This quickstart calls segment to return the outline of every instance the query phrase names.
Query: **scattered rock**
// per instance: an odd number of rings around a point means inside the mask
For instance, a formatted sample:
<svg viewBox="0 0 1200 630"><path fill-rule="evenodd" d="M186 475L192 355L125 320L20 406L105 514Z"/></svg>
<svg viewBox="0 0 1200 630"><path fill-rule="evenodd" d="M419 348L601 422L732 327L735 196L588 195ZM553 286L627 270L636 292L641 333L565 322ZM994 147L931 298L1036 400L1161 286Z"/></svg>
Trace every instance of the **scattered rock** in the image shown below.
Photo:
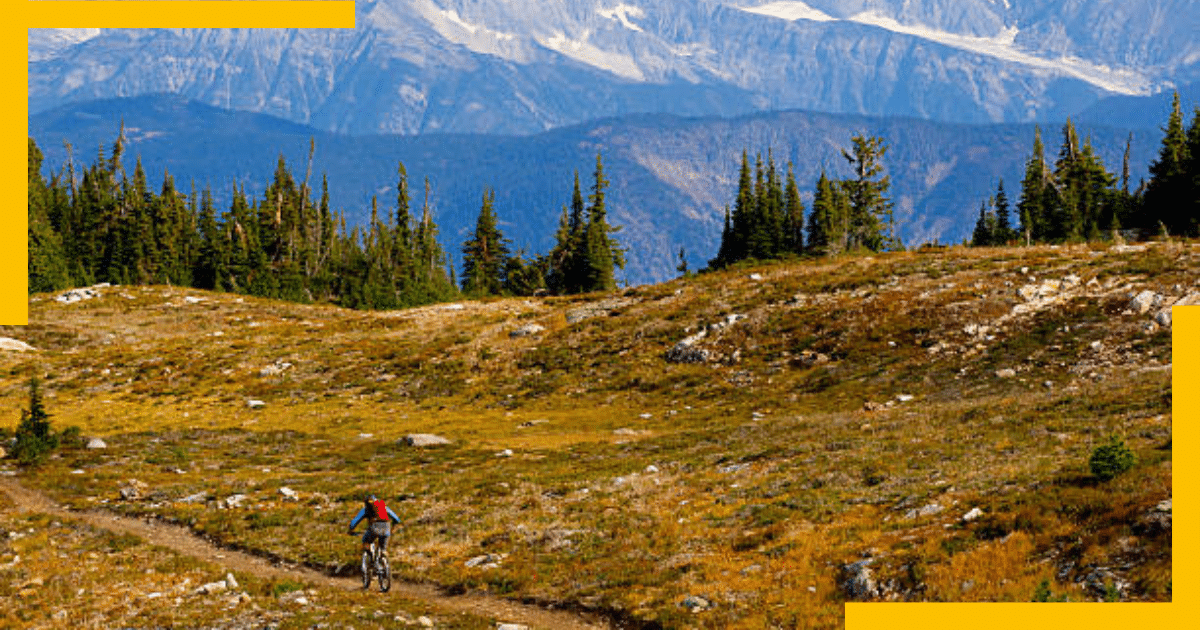
<svg viewBox="0 0 1200 630"><path fill-rule="evenodd" d="M92 438L87 442L86 447L88 449L106 449L107 445L102 439L98 438Z"/></svg>
<svg viewBox="0 0 1200 630"><path fill-rule="evenodd" d="M300 497L298 493L292 489L286 486L284 486L279 488L279 493L283 496L285 501L295 502L300 500Z"/></svg>
<svg viewBox="0 0 1200 630"><path fill-rule="evenodd" d="M178 501L180 503L185 503L189 504L202 503L206 502L209 496L207 492L199 492L183 498Z"/></svg>
<svg viewBox="0 0 1200 630"><path fill-rule="evenodd" d="M1161 303L1162 297L1149 290L1145 290L1132 296L1128 308L1136 314L1145 314L1153 307Z"/></svg>
<svg viewBox="0 0 1200 630"><path fill-rule="evenodd" d="M899 402L904 403L912 401L915 397L913 395L905 394L900 394L895 398Z"/></svg>
<svg viewBox="0 0 1200 630"><path fill-rule="evenodd" d="M1134 530L1136 534L1151 536L1165 533L1169 533L1172 529L1172 499L1168 499L1157 504L1155 508L1139 520Z"/></svg>
<svg viewBox="0 0 1200 630"><path fill-rule="evenodd" d="M1016 377L1016 370L1009 368L1003 368L995 372L996 377L1002 379L1010 379Z"/></svg>
<svg viewBox="0 0 1200 630"><path fill-rule="evenodd" d="M652 474L657 473L659 472L659 468L657 466L653 465L649 465L644 471L648 474Z"/></svg>
<svg viewBox="0 0 1200 630"><path fill-rule="evenodd" d="M983 515L983 511L979 508L975 507L964 515L961 520L962 522L967 523L971 522Z"/></svg>
<svg viewBox="0 0 1200 630"><path fill-rule="evenodd" d="M904 518L910 520L921 517L925 517L935 515L943 511L944 509L940 504L933 503L922 507L922 508L910 510L905 514Z"/></svg>
<svg viewBox="0 0 1200 630"><path fill-rule="evenodd" d="M242 504L248 497L243 494L234 494L218 502L217 507L220 509L233 509L240 508Z"/></svg>
<svg viewBox="0 0 1200 630"><path fill-rule="evenodd" d="M696 347L696 344L708 335L706 329L701 331L680 341L667 352L665 357L668 362L682 364L694 364L707 363L712 355L707 349Z"/></svg>
<svg viewBox="0 0 1200 630"><path fill-rule="evenodd" d="M122 500L129 501L134 501L140 499L148 488L147 484L136 479L130 479L126 484L119 489L119 495Z"/></svg>
<svg viewBox="0 0 1200 630"><path fill-rule="evenodd" d="M434 622L429 618L425 616L422 616L417 619L417 624L421 626L421 627L430 628L434 627Z"/></svg>
<svg viewBox="0 0 1200 630"><path fill-rule="evenodd" d="M761 274L755 273L753 273L748 276L750 280L758 282L763 280L764 278Z"/></svg>
<svg viewBox="0 0 1200 630"><path fill-rule="evenodd" d="M501 623L497 626L496 630L529 630L528 626L522 624L508 623Z"/></svg>
<svg viewBox="0 0 1200 630"><path fill-rule="evenodd" d="M232 573L227 573L225 581L226 586L230 589L237 589L240 587L239 584L234 577Z"/></svg>
<svg viewBox="0 0 1200 630"><path fill-rule="evenodd" d="M451 441L443 437L432 434L409 434L402 438L399 443L411 447L430 447L451 444Z"/></svg>
<svg viewBox="0 0 1200 630"><path fill-rule="evenodd" d="M466 561L465 566L468 568L493 569L499 568L501 561L507 556L504 554L487 554L478 556Z"/></svg>
<svg viewBox="0 0 1200 630"><path fill-rule="evenodd" d="M1170 308L1166 308L1158 313L1154 320L1158 325L1164 328L1170 328L1172 325L1172 312Z"/></svg>
<svg viewBox="0 0 1200 630"><path fill-rule="evenodd" d="M869 412L873 412L880 411L886 409L886 405L870 401L866 401L863 406L863 410Z"/></svg>
<svg viewBox="0 0 1200 630"><path fill-rule="evenodd" d="M510 332L510 337L515 338L530 336L538 334L544 331L544 327L536 323L531 323L525 325Z"/></svg>
<svg viewBox="0 0 1200 630"><path fill-rule="evenodd" d="M202 297L190 296L185 296L183 299L184 302L188 304L197 304L206 300Z"/></svg>
<svg viewBox="0 0 1200 630"><path fill-rule="evenodd" d="M222 580L202 585L195 589L195 593L203 595L208 594L215 594L227 590L228 586L226 581Z"/></svg>
<svg viewBox="0 0 1200 630"><path fill-rule="evenodd" d="M293 367L292 363L280 360L272 364L262 368L259 372L259 375L264 377L271 376L276 376Z"/></svg>
<svg viewBox="0 0 1200 630"><path fill-rule="evenodd" d="M247 401L247 407L251 409L259 409L264 407L267 405L264 401L253 399Z"/></svg>
<svg viewBox="0 0 1200 630"><path fill-rule="evenodd" d="M809 350L801 351L798 361L801 366L806 368L819 366L827 364L831 361L829 356L822 353L816 352Z"/></svg>
<svg viewBox="0 0 1200 630"><path fill-rule="evenodd" d="M699 613L710 609L712 605L710 601L703 597L693 595L689 595L682 600L679 605L693 613Z"/></svg>
<svg viewBox="0 0 1200 630"><path fill-rule="evenodd" d="M5 337L0 337L0 351L7 351L20 352L35 351L36 349L22 341Z"/></svg>
<svg viewBox="0 0 1200 630"><path fill-rule="evenodd" d="M506 449L498 453L497 452L497 457L508 458L513 456L514 452L510 449Z"/></svg>
<svg viewBox="0 0 1200 630"><path fill-rule="evenodd" d="M531 420L519 424L517 428L529 428L538 425L542 424L546 424L550 421L543 419L537 419Z"/></svg>
<svg viewBox="0 0 1200 630"><path fill-rule="evenodd" d="M99 288L104 288L108 286L106 283L89 288L82 288L70 290L55 297L56 301L65 304L69 304L96 298L100 296Z"/></svg>
<svg viewBox="0 0 1200 630"><path fill-rule="evenodd" d="M859 601L865 601L878 596L880 592L869 567L873 560L870 558L845 565L841 568L841 578L839 582L840 587L849 599Z"/></svg>

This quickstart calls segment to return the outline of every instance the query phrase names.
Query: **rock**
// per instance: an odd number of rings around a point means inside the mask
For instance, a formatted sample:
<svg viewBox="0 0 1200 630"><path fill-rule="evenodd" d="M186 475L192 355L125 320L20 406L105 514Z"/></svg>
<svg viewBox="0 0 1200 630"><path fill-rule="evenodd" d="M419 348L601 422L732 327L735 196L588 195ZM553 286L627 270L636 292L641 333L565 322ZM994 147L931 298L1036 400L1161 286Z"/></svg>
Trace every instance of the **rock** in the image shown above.
<svg viewBox="0 0 1200 630"><path fill-rule="evenodd" d="M531 323L514 330L510 333L510 337L515 338L535 335L544 331L544 327L535 323Z"/></svg>
<svg viewBox="0 0 1200 630"><path fill-rule="evenodd" d="M865 601L878 596L879 590L869 566L874 560L869 558L860 561L844 565L841 570L839 585L847 597L852 600Z"/></svg>
<svg viewBox="0 0 1200 630"><path fill-rule="evenodd" d="M713 606L710 601L703 597L693 595L689 595L680 602L679 606L689 610L691 613L699 613L709 609Z"/></svg>
<svg viewBox="0 0 1200 630"><path fill-rule="evenodd" d="M226 581L222 580L202 585L195 590L195 593L200 594L213 594L225 591L228 587Z"/></svg>
<svg viewBox="0 0 1200 630"><path fill-rule="evenodd" d="M510 449L506 449L496 454L497 457L508 458L513 456L514 452Z"/></svg>
<svg viewBox="0 0 1200 630"><path fill-rule="evenodd" d="M92 438L87 442L86 447L88 449L106 449L107 447L106 443L102 439L98 438Z"/></svg>
<svg viewBox="0 0 1200 630"><path fill-rule="evenodd" d="M880 411L886 409L886 405L870 401L866 401L863 406L863 410L869 412L873 412Z"/></svg>
<svg viewBox="0 0 1200 630"><path fill-rule="evenodd" d="M451 441L443 437L432 434L409 434L402 438L399 443L411 447L430 447L451 444Z"/></svg>
<svg viewBox="0 0 1200 630"><path fill-rule="evenodd" d="M1170 307L1159 312L1154 319L1155 323L1164 328L1170 328L1172 325L1172 311Z"/></svg>
<svg viewBox="0 0 1200 630"><path fill-rule="evenodd" d="M275 376L281 374L285 371L292 368L294 364L280 360L273 364L260 369L259 374L264 377L269 376Z"/></svg>
<svg viewBox="0 0 1200 630"><path fill-rule="evenodd" d="M225 581L227 588L231 589L237 589L240 587L239 584L234 577L232 573L227 573Z"/></svg>
<svg viewBox="0 0 1200 630"><path fill-rule="evenodd" d="M997 370L995 374L997 378L1003 379L1007 379L1014 378L1016 374L1015 370L1010 368L1006 368Z"/></svg>
<svg viewBox="0 0 1200 630"><path fill-rule="evenodd" d="M764 278L761 274L755 273L753 273L748 276L750 280L757 282L764 280Z"/></svg>
<svg viewBox="0 0 1200 630"><path fill-rule="evenodd" d="M429 618L425 616L422 616L417 619L417 624L421 626L421 627L430 628L434 627L434 622Z"/></svg>
<svg viewBox="0 0 1200 630"><path fill-rule="evenodd" d="M23 341L5 337L0 337L0 351L24 352L31 351L37 350Z"/></svg>
<svg viewBox="0 0 1200 630"><path fill-rule="evenodd" d="M465 566L468 568L492 569L499 568L501 562L506 556L503 554L487 554L478 556L466 561Z"/></svg>
<svg viewBox="0 0 1200 630"><path fill-rule="evenodd" d="M218 509L233 509L240 508L242 504L248 497L243 494L234 494L218 502Z"/></svg>
<svg viewBox="0 0 1200 630"><path fill-rule="evenodd" d="M178 501L180 503L193 504L206 502L208 498L208 492L199 492L183 498Z"/></svg>
<svg viewBox="0 0 1200 630"><path fill-rule="evenodd" d="M696 347L696 344L701 340L706 337L707 333L704 329L699 332L680 341L667 352L665 357L668 362L682 364L692 364L707 363L710 359L711 353L706 349Z"/></svg>
<svg viewBox="0 0 1200 630"><path fill-rule="evenodd" d="M1139 535L1150 536L1172 532L1172 499L1168 499L1156 505L1156 507L1140 519L1135 526L1134 531Z"/></svg>
<svg viewBox="0 0 1200 630"><path fill-rule="evenodd" d="M0 446L0 459L5 459L8 455L7 451L4 447Z"/></svg>
<svg viewBox="0 0 1200 630"><path fill-rule="evenodd" d="M508 623L501 623L497 626L496 630L529 630L528 626L522 624Z"/></svg>
<svg viewBox="0 0 1200 630"><path fill-rule="evenodd" d="M983 511L979 508L975 507L964 515L961 519L962 522L967 523L971 522L976 519L983 515Z"/></svg>
<svg viewBox="0 0 1200 630"><path fill-rule="evenodd" d="M1149 290L1145 290L1131 297L1128 308L1137 314L1146 314L1156 303L1161 301L1161 297Z"/></svg>
<svg viewBox="0 0 1200 630"><path fill-rule="evenodd" d="M183 299L184 302L188 304L197 304L205 301L204 298L192 296L185 296Z"/></svg>
<svg viewBox="0 0 1200 630"><path fill-rule="evenodd" d="M897 401L903 403L912 401L915 397L913 395L905 394L899 394L896 398Z"/></svg>
<svg viewBox="0 0 1200 630"><path fill-rule="evenodd" d="M279 488L279 493L283 496L285 501L296 502L300 500L299 494L291 488L285 486Z"/></svg>
<svg viewBox="0 0 1200 630"><path fill-rule="evenodd" d="M140 499L148 487L145 483L136 479L132 479L119 489L119 495L122 500L131 501Z"/></svg>
<svg viewBox="0 0 1200 630"><path fill-rule="evenodd" d="M653 465L649 465L644 471L648 474L652 474L657 473L659 472L659 468L657 466Z"/></svg>
<svg viewBox="0 0 1200 630"><path fill-rule="evenodd" d="M94 288L84 288L69 290L55 297L56 301L65 304L69 304L93 299L101 295L95 288L100 288L101 284Z"/></svg>
<svg viewBox="0 0 1200 630"><path fill-rule="evenodd" d="M944 509L940 504L932 503L918 509L914 509L907 512L904 517L905 519L910 520L921 517L925 517L935 515L943 511Z"/></svg>
<svg viewBox="0 0 1200 630"><path fill-rule="evenodd" d="M266 406L266 402L259 400L252 399L247 401L247 407L251 409L260 409Z"/></svg>

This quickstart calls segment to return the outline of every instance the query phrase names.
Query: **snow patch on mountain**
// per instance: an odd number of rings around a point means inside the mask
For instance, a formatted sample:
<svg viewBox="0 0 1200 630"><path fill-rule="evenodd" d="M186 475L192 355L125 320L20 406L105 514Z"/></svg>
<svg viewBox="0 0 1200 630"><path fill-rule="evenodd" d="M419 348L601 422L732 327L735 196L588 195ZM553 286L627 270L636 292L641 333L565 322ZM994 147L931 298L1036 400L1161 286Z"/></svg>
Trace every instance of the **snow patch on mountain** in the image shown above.
<svg viewBox="0 0 1200 630"><path fill-rule="evenodd" d="M599 15L619 22L628 29L638 32L644 32L642 28L631 21L629 17L639 18L644 17L645 13L641 8L635 6L623 4L620 4L611 9L602 9L598 11Z"/></svg>
<svg viewBox="0 0 1200 630"><path fill-rule="evenodd" d="M64 50L98 36L102 30L98 28L48 28L44 29L28 29L28 48L29 62L41 61L55 57Z"/></svg>
<svg viewBox="0 0 1200 630"><path fill-rule="evenodd" d="M1143 74L1130 69L1115 68L1088 62L1076 57L1064 56L1054 59L1043 58L1020 49L1014 44L1020 29L1013 25L990 37L981 37L952 33L916 24L904 24L889 16L877 11L864 11L844 19L836 18L811 7L803 2L789 1L778 1L756 7L739 7L747 12L790 21L805 20L826 22L833 21L845 21L878 28L899 34L923 39L954 48L1022 65L1034 69L1078 79L1115 93L1130 95L1148 95L1153 91L1150 79Z"/></svg>
<svg viewBox="0 0 1200 630"><path fill-rule="evenodd" d="M605 70L623 78L641 82L645 82L647 78L638 64L632 57L617 52L607 51L589 43L587 39L591 32L585 31L582 35L583 39L571 39L561 32L557 32L552 36L538 39L539 43L551 50L591 66Z"/></svg>
<svg viewBox="0 0 1200 630"><path fill-rule="evenodd" d="M792 1L778 1L756 7L739 7L744 11L791 21L804 20L825 22L837 19L802 2Z"/></svg>

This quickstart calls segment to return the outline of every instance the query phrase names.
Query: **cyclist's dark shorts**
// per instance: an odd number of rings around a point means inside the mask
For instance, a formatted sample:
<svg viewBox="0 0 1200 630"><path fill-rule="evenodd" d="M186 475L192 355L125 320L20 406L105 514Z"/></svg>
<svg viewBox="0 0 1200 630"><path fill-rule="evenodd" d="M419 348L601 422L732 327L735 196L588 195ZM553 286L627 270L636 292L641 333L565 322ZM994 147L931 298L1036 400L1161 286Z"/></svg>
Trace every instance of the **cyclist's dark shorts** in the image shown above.
<svg viewBox="0 0 1200 630"><path fill-rule="evenodd" d="M362 538L363 544L369 544L376 540L380 540L380 546L385 549L390 535L390 523L385 521L376 521L370 525L364 533Z"/></svg>

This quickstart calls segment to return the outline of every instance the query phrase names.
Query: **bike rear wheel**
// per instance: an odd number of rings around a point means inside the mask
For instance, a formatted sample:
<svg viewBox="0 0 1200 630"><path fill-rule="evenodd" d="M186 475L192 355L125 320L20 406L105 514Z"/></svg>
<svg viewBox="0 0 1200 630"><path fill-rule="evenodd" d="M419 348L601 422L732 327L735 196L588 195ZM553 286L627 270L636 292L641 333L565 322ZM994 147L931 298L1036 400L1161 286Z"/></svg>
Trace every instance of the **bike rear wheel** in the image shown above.
<svg viewBox="0 0 1200 630"><path fill-rule="evenodd" d="M380 592L386 592L390 589L391 583L390 567L386 556L381 555L378 560L377 566L378 570L378 581Z"/></svg>
<svg viewBox="0 0 1200 630"><path fill-rule="evenodd" d="M362 580L363 589L368 589L372 578L373 569L372 554L371 549L363 552L361 564Z"/></svg>

